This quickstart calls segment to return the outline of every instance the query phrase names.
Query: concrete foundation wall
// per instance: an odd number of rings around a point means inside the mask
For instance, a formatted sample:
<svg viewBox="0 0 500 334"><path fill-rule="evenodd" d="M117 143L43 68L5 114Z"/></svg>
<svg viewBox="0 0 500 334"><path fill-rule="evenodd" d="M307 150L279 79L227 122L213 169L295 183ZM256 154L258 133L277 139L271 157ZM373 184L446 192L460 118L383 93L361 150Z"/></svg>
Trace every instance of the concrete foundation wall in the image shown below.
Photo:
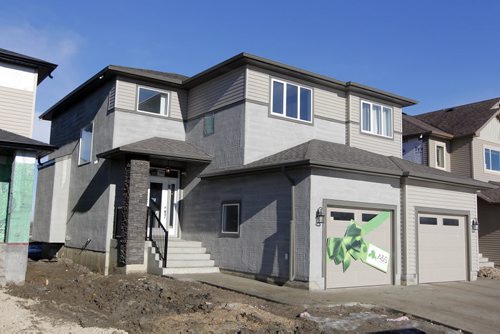
<svg viewBox="0 0 500 334"><path fill-rule="evenodd" d="M332 200L376 204L391 205L400 208L400 191L398 178L391 178L325 170L317 169L313 169L311 177L310 220L310 259L309 280L311 289L325 289L325 276L323 271L323 267L326 251L323 247L324 243L324 224L316 227L315 220L315 215L316 209L323 206L323 200L327 199ZM392 254L395 265L395 283L399 284L401 273L400 244L398 240L400 238L396 238L395 249ZM400 231L399 220L399 210L396 210L394 220L396 223L393 232L393 236L399 236ZM363 207L361 203L359 207Z"/></svg>
<svg viewBox="0 0 500 334"><path fill-rule="evenodd" d="M186 240L197 240L202 242L204 247L207 247L219 268L254 274L263 277L274 277L287 279L289 274L289 251L291 209L291 184L282 173L271 173L258 175L235 177L213 180L200 180L196 178L187 181L184 190L182 229L182 238ZM241 203L240 233L238 237L221 235L221 214L222 202L235 201ZM297 238L298 242L296 258L298 262L307 262L308 256L304 244L307 244L305 233L305 222L298 220ZM298 171L290 173L299 186L297 190L298 198L307 198L307 194L300 193L307 189L308 173ZM297 279L307 279L307 263L299 263L298 267ZM308 203L302 203L297 208L296 216L302 219L305 215L301 212L308 209Z"/></svg>
<svg viewBox="0 0 500 334"><path fill-rule="evenodd" d="M66 258L70 259L74 262L87 267L91 270L98 273L103 274L107 274L106 269L106 252L101 252L89 250L85 250L74 248L64 246L58 253L58 256L62 258Z"/></svg>

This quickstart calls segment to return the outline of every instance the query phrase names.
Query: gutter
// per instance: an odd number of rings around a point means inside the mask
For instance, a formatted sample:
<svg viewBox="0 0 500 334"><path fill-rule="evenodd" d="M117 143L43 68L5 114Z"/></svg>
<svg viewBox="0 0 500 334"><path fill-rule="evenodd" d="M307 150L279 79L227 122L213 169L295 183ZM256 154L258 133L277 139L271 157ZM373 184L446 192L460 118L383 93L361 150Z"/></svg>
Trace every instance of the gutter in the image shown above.
<svg viewBox="0 0 500 334"><path fill-rule="evenodd" d="M289 241L290 239L289 250L289 281L294 281L296 273L296 256L295 252L296 246L295 248L296 240L296 228L295 205L295 191L296 183L290 175L286 171L284 165L280 170L290 183L291 185L291 208L290 231L290 236Z"/></svg>

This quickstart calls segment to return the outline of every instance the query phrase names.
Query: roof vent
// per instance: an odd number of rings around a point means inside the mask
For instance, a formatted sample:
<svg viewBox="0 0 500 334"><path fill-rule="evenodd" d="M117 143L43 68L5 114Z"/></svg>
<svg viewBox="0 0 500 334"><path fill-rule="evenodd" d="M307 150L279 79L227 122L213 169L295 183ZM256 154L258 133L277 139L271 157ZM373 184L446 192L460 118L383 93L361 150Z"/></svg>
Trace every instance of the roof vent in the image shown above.
<svg viewBox="0 0 500 334"><path fill-rule="evenodd" d="M446 112L450 112L454 110L454 108L449 108L444 111Z"/></svg>

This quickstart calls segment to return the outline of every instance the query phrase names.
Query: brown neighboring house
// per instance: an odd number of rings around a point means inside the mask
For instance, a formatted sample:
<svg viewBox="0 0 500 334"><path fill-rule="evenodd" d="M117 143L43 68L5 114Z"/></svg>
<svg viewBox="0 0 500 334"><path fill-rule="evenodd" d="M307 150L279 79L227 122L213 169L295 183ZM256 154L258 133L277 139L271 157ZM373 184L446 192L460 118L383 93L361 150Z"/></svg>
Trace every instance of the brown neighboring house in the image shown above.
<svg viewBox="0 0 500 334"><path fill-rule="evenodd" d="M500 97L487 100L439 110L414 116L403 115L403 157L408 160L445 170L460 175L500 185ZM479 192L478 197L479 246L481 253L492 261L500 264L500 188Z"/></svg>

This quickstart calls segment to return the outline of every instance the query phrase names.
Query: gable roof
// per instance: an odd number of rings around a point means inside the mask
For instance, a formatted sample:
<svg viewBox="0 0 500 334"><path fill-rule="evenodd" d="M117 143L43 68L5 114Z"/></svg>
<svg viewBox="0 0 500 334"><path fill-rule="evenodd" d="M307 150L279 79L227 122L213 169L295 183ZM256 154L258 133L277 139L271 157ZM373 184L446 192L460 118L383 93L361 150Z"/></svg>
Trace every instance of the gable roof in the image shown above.
<svg viewBox="0 0 500 334"><path fill-rule="evenodd" d="M56 147L33 139L0 129L0 149L5 148L11 150L20 149L39 152L38 153L39 156L43 155L56 149Z"/></svg>
<svg viewBox="0 0 500 334"><path fill-rule="evenodd" d="M448 133L418 119L418 118L405 114L403 114L403 136L410 136L427 135L431 135L444 138L452 138L453 136L452 134Z"/></svg>
<svg viewBox="0 0 500 334"><path fill-rule="evenodd" d="M46 77L51 75L52 71L57 67L57 65L43 60L25 55L8 50L0 48L0 61L22 66L24 66L37 69L38 73L38 79L37 84L40 84Z"/></svg>
<svg viewBox="0 0 500 334"><path fill-rule="evenodd" d="M167 84L184 89L188 89L242 66L250 65L269 70L282 74L287 75L311 82L338 89L362 93L369 96L386 100L402 106L408 106L418 103L414 100L361 84L349 81L345 82L264 58L246 53L241 53L220 63L191 77L173 73L150 70L113 65L107 66L71 92L40 116L41 119L47 120L51 120L54 115L64 112L66 106L76 101L90 91L98 87L108 80L119 75L139 79L144 79L161 84Z"/></svg>
<svg viewBox="0 0 500 334"><path fill-rule="evenodd" d="M349 171L356 171L364 173L413 178L427 180L433 182L448 183L480 189L489 189L495 187L490 184L411 162L398 158L385 156L342 144L333 143L315 139L280 152L243 166L218 169L202 173L201 178L207 178L228 175L270 170L290 166L305 166L331 168Z"/></svg>
<svg viewBox="0 0 500 334"><path fill-rule="evenodd" d="M213 158L197 147L189 143L182 141L165 138L155 137L128 144L97 154L97 157L102 158L117 158L129 154L140 156L157 157L167 159L183 161L204 162L209 163Z"/></svg>
<svg viewBox="0 0 500 334"><path fill-rule="evenodd" d="M449 133L456 137L460 137L474 135L480 129L496 114L499 112L499 97L491 99L477 102L443 109L427 113L414 116L418 119L441 130Z"/></svg>

